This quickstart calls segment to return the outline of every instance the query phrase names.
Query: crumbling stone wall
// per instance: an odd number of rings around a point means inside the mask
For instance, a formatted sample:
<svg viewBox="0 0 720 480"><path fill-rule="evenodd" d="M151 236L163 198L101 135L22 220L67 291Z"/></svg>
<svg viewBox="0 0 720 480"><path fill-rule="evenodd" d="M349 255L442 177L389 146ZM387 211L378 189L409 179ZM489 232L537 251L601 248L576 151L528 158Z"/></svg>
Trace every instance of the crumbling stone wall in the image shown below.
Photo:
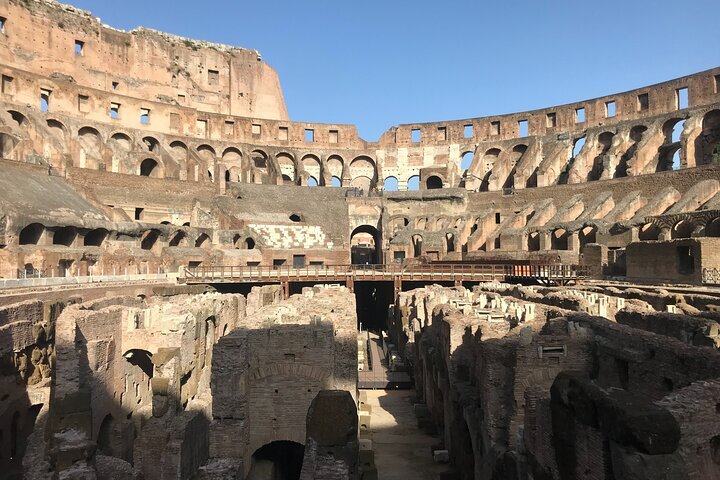
<svg viewBox="0 0 720 480"><path fill-rule="evenodd" d="M588 475L598 478L708 478L718 475L717 463L710 460L716 429L699 424L704 421L714 425L712 400L720 373L720 356L707 335L699 347L692 344L696 334L715 319L662 314L646 304L640 312L634 304L616 309L599 308L601 297L571 291L545 301L551 291L541 293L520 287L484 285L471 292L458 288L431 287L400 294L394 308L395 320L390 329L405 328L413 333L413 364L418 395L426 405L460 478L514 478L573 479ZM535 319L518 314L513 298L539 306L561 304L553 309L537 310ZM600 310L620 323L585 312ZM434 305L431 317L424 317L427 304ZM690 395L697 395L698 403L689 401ZM625 298L610 297L611 303Z"/></svg>
<svg viewBox="0 0 720 480"><path fill-rule="evenodd" d="M275 441L291 441L304 445L306 417L311 403L321 389L345 390L356 399L357 377L357 325L354 296L344 287L319 287L303 289L303 295L295 295L280 303L271 303L274 291L264 287L250 295L247 303L258 306L244 321L242 326L221 339L214 350L212 376L213 392L213 421L211 427L212 456L229 459L243 465L245 474L253 467L252 456L258 449Z"/></svg>

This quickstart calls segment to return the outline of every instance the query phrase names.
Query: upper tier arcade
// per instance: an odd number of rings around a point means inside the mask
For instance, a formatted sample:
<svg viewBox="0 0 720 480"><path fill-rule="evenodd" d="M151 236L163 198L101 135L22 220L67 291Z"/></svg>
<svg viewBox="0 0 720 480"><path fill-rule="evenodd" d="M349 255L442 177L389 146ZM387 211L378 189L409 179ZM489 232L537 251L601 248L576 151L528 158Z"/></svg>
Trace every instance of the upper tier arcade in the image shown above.
<svg viewBox="0 0 720 480"><path fill-rule="evenodd" d="M720 157L720 68L614 95L544 109L497 116L391 127L376 143L361 140L354 125L289 122L277 75L255 51L191 40L145 29L123 32L104 25L88 13L48 0L0 0L0 135L3 159L50 165L62 174L71 167L208 182L220 180L270 184L355 186L367 190L459 187L473 191L500 191L619 178L716 163Z"/></svg>

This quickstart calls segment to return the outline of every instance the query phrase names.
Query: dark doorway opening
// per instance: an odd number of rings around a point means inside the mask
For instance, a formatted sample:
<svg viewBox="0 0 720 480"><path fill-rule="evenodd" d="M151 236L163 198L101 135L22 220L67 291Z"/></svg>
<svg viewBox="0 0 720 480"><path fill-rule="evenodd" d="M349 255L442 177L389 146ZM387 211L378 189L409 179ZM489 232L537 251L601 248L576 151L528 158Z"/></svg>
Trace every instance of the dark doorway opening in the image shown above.
<svg viewBox="0 0 720 480"><path fill-rule="evenodd" d="M380 253L381 243L380 234L377 228L367 225L363 225L356 228L351 234L351 263L354 265L377 264L381 262Z"/></svg>
<svg viewBox="0 0 720 480"><path fill-rule="evenodd" d="M253 453L251 467L247 477L249 479L259 478L277 480L299 480L303 461L305 447L301 444L295 442L282 440L269 443L260 448Z"/></svg>
<svg viewBox="0 0 720 480"><path fill-rule="evenodd" d="M361 324L363 330L369 330L374 332L387 331L388 327L387 323L388 309L393 302L394 290L392 282L356 282L354 286L356 301L356 308L359 325Z"/></svg>

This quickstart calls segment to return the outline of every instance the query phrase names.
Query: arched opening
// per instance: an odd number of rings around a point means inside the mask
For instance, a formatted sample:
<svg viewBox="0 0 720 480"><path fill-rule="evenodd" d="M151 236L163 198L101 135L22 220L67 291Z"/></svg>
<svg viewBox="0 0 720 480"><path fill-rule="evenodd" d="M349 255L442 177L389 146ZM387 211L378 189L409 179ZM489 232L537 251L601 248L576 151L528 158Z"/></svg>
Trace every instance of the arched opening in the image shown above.
<svg viewBox="0 0 720 480"><path fill-rule="evenodd" d="M244 242L244 246L246 250L250 250L254 249L256 244L253 238L247 237Z"/></svg>
<svg viewBox="0 0 720 480"><path fill-rule="evenodd" d="M480 191L488 191L489 189L490 181L493 171L494 166L501 152L501 150L497 148L488 149L483 157L483 176L481 180Z"/></svg>
<svg viewBox="0 0 720 480"><path fill-rule="evenodd" d="M702 132L695 141L696 159L696 166L712 164L715 165L720 165L720 110L712 110L704 116L702 124Z"/></svg>
<svg viewBox="0 0 720 480"><path fill-rule="evenodd" d="M123 356L130 364L141 369L144 374L149 378L153 378L154 369L152 359L152 355L149 351L138 349L130 349ZM135 325L136 328L141 328L141 325Z"/></svg>
<svg viewBox="0 0 720 480"><path fill-rule="evenodd" d="M540 234L537 232L531 232L528 236L527 241L527 245L528 251L539 251L540 249Z"/></svg>
<svg viewBox="0 0 720 480"><path fill-rule="evenodd" d="M356 185L366 189L375 188L377 179L377 175L375 163L372 158L365 156L360 156L352 160L349 165L349 170L350 176L353 180L353 184L357 178L362 177L369 179L367 186L361 185Z"/></svg>
<svg viewBox="0 0 720 480"><path fill-rule="evenodd" d="M356 265L369 264L376 264L380 263L380 254L381 240L380 233L377 228L369 225L363 225L354 229L351 235L351 263Z"/></svg>
<svg viewBox="0 0 720 480"><path fill-rule="evenodd" d="M84 246L102 246L103 242L104 242L108 235L108 231L104 229L100 228L91 231L86 234L84 238Z"/></svg>
<svg viewBox="0 0 720 480"><path fill-rule="evenodd" d="M304 456L305 447L301 444L290 441L281 440L272 442L256 450L252 456L250 468L247 479L299 480Z"/></svg>
<svg viewBox="0 0 720 480"><path fill-rule="evenodd" d="M352 179L350 185L351 187L355 187L360 189L366 192L370 190L372 183L371 178L366 176L359 176Z"/></svg>
<svg viewBox="0 0 720 480"><path fill-rule="evenodd" d="M629 133L629 138L633 143L621 157L612 178L617 178L626 177L628 174L628 166L629 162L635 155L637 151L639 143L642 141L645 131L647 131L647 127L643 125L637 125L632 127Z"/></svg>
<svg viewBox="0 0 720 480"><path fill-rule="evenodd" d="M201 248L210 246L210 238L207 234L203 233L197 237L197 238L195 242L195 247L197 248Z"/></svg>
<svg viewBox="0 0 720 480"><path fill-rule="evenodd" d="M579 231L579 238L580 248L582 252L582 250L586 244L591 243L596 243L596 237L597 229L592 226L586 226Z"/></svg>
<svg viewBox="0 0 720 480"><path fill-rule="evenodd" d="M433 176L428 177L426 181L426 188L429 189L439 189L443 188L443 183L442 179L438 176L433 175Z"/></svg>
<svg viewBox="0 0 720 480"><path fill-rule="evenodd" d="M159 150L160 145L158 140L153 137L149 136L147 136L142 139L143 143L146 147L148 151L155 153L157 153Z"/></svg>
<svg viewBox="0 0 720 480"><path fill-rule="evenodd" d="M158 177L159 171L159 166L157 162L153 159L148 158L148 159L143 160L140 166L140 175L147 177Z"/></svg>
<svg viewBox="0 0 720 480"><path fill-rule="evenodd" d="M421 256L422 254L423 241L423 237L417 234L412 236L413 256L416 258Z"/></svg>
<svg viewBox="0 0 720 480"><path fill-rule="evenodd" d="M451 233L447 233L446 236L446 250L448 253L453 252L455 252L455 236Z"/></svg>
<svg viewBox="0 0 720 480"><path fill-rule="evenodd" d="M340 178L336 176L333 176L331 180L331 186L334 187L340 187L342 186L342 182Z"/></svg>
<svg viewBox="0 0 720 480"><path fill-rule="evenodd" d="M53 236L53 244L56 245L71 246L75 240L77 233L75 227L66 226L68 227L63 227L56 230Z"/></svg>
<svg viewBox="0 0 720 480"><path fill-rule="evenodd" d="M281 177L284 185L291 185L295 183L296 173L295 161L292 155L285 153L278 153L276 157L280 170Z"/></svg>
<svg viewBox="0 0 720 480"><path fill-rule="evenodd" d="M29 122L25 116L21 113L13 110L8 110L8 112L11 116L14 121L21 127L26 127L29 123Z"/></svg>
<svg viewBox="0 0 720 480"><path fill-rule="evenodd" d="M97 442L97 448L99 452L106 456L113 456L113 433L115 422L113 417L111 414L107 414L102 421L98 431Z"/></svg>
<svg viewBox="0 0 720 480"><path fill-rule="evenodd" d="M720 216L707 223L705 229L705 235L711 237L720 237Z"/></svg>
<svg viewBox="0 0 720 480"><path fill-rule="evenodd" d="M568 250L568 232L564 229L560 228L554 230L551 235L551 250Z"/></svg>
<svg viewBox="0 0 720 480"><path fill-rule="evenodd" d="M672 239L681 238L690 238L694 229L694 225L690 222L686 220L682 220L675 225L672 230Z"/></svg>
<svg viewBox="0 0 720 480"><path fill-rule="evenodd" d="M584 146L586 142L586 138L587 137L583 136L574 141L573 152L572 156L575 158L578 156Z"/></svg>
<svg viewBox="0 0 720 480"><path fill-rule="evenodd" d="M651 223L647 223L640 228L638 237L640 241L655 241L659 239L660 229L656 225Z"/></svg>
<svg viewBox="0 0 720 480"><path fill-rule="evenodd" d="M344 164L344 160L338 155L332 155L328 157L326 162L327 172L333 177L342 178L343 174Z"/></svg>
<svg viewBox="0 0 720 480"><path fill-rule="evenodd" d="M146 250L151 250L155 245L161 233L157 230L150 230L145 233L141 241L141 249Z"/></svg>
<svg viewBox="0 0 720 480"><path fill-rule="evenodd" d="M314 155L305 155L301 160L302 167L304 172L308 177L307 185L310 186L310 178L314 179L314 187L319 185L318 179L322 179L321 164L319 158Z"/></svg>
<svg viewBox="0 0 720 480"><path fill-rule="evenodd" d="M511 153L511 160L510 171L502 186L503 189L514 189L515 185L515 181L516 167L521 161L524 155L527 150L528 146L523 144L519 144L514 146Z"/></svg>
<svg viewBox="0 0 720 480"><path fill-rule="evenodd" d="M415 191L419 190L420 186L420 179L419 175L414 175L410 177L409 176L407 183L407 190L410 191Z"/></svg>
<svg viewBox="0 0 720 480"><path fill-rule="evenodd" d="M171 238L169 242L169 246L171 247L175 247L180 246L186 237L186 236L185 232L181 231L177 231Z"/></svg>
<svg viewBox="0 0 720 480"><path fill-rule="evenodd" d="M19 238L19 245L37 245L45 229L43 225L36 223L34 223L27 226L20 231Z"/></svg>
<svg viewBox="0 0 720 480"><path fill-rule="evenodd" d="M26 452L28 438L33 432L37 418L42 408L43 404L37 404L29 407L22 415L19 411L14 412L10 424L10 443L9 447L10 459L9 465L3 465L10 468L3 471L0 475L11 474L7 476L1 478L22 478L22 464L23 458ZM6 452L7 445L2 443L2 453ZM0 463L3 463L4 458L0 454ZM16 471L18 472L18 476L11 475Z"/></svg>
<svg viewBox="0 0 720 480"><path fill-rule="evenodd" d="M312 177L309 177L307 182L307 186L312 187L316 187L318 186L318 182L316 178L311 176Z"/></svg>
<svg viewBox="0 0 720 480"><path fill-rule="evenodd" d="M474 157L473 152L469 151L464 153L463 152L461 159L460 168L463 172L467 170L471 167L473 160Z"/></svg>
<svg viewBox="0 0 720 480"><path fill-rule="evenodd" d="M392 176L390 176L385 179L383 186L384 191L397 191L398 189L398 179Z"/></svg>
<svg viewBox="0 0 720 480"><path fill-rule="evenodd" d="M611 132L603 132L598 137L597 154L589 171L588 170L587 179L589 181L595 181L601 179L605 170L605 166L608 152L612 146L614 134Z"/></svg>

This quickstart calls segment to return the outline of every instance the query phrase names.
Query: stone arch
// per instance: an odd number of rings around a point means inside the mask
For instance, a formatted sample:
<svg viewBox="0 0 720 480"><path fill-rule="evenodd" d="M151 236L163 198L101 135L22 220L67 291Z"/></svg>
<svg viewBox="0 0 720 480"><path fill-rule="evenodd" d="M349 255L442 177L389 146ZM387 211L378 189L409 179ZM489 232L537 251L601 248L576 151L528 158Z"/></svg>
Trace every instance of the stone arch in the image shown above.
<svg viewBox="0 0 720 480"><path fill-rule="evenodd" d="M618 164L613 174L613 178L619 178L628 176L629 163L634 158L638 148L639 143L642 141L644 135L648 128L644 125L640 124L641 125L636 125L631 128L629 134L629 138L632 144L619 159Z"/></svg>
<svg viewBox="0 0 720 480"><path fill-rule="evenodd" d="M539 232L529 232L527 239L527 247L528 251L540 251L540 236Z"/></svg>
<svg viewBox="0 0 720 480"><path fill-rule="evenodd" d="M290 479L300 478L305 450L305 446L298 441L283 439L281 440L274 440L259 447L252 453L249 470L246 478L262 478L265 472L272 472L273 478Z"/></svg>
<svg viewBox="0 0 720 480"><path fill-rule="evenodd" d="M70 226L66 226L56 229L53 235L53 245L57 245L70 246L74 243L77 236L77 228Z"/></svg>
<svg viewBox="0 0 720 480"><path fill-rule="evenodd" d="M95 246L99 247L103 245L109 233L106 229L102 228L98 228L90 231L84 235L84 246Z"/></svg>
<svg viewBox="0 0 720 480"><path fill-rule="evenodd" d="M647 223L639 228L638 237L640 241L649 241L658 240L660 234L660 230L656 224L652 223Z"/></svg>
<svg viewBox="0 0 720 480"><path fill-rule="evenodd" d="M13 110L7 110L8 114L10 114L11 118L16 122L19 127L24 128L29 128L30 123L27 117L23 114L17 111Z"/></svg>
<svg viewBox="0 0 720 480"><path fill-rule="evenodd" d="M222 165L225 169L225 177L226 181L234 181L238 182L242 181L242 176L243 158L242 153L238 148L232 147L227 147L222 154Z"/></svg>
<svg viewBox="0 0 720 480"><path fill-rule="evenodd" d="M39 242L46 228L41 224L37 223L32 224L28 225L21 230L19 234L19 245L37 245Z"/></svg>
<svg viewBox="0 0 720 480"><path fill-rule="evenodd" d="M512 148L509 160L510 164L509 166L510 170L502 186L503 189L513 189L515 186L515 176L517 169L517 165L519 164L528 148L528 146L524 144L517 144Z"/></svg>
<svg viewBox="0 0 720 480"><path fill-rule="evenodd" d="M420 176L416 174L417 175L412 175L408 177L407 182L407 190L410 191L418 191L420 188Z"/></svg>
<svg viewBox="0 0 720 480"><path fill-rule="evenodd" d="M706 223L705 230L705 236L714 237L720 237L720 217L717 217L711 220Z"/></svg>
<svg viewBox="0 0 720 480"><path fill-rule="evenodd" d="M155 247L160 236L160 230L152 229L145 232L141 238L141 249L146 250L151 250Z"/></svg>
<svg viewBox="0 0 720 480"><path fill-rule="evenodd" d="M252 165L251 166L253 174L252 173L253 178L252 179L253 183L260 184L267 181L268 168L269 158L267 153L260 149L256 149L251 152Z"/></svg>
<svg viewBox="0 0 720 480"><path fill-rule="evenodd" d="M490 148L484 153L482 160L482 176L481 180L480 191L489 191L490 179L493 172L494 166L501 152L500 148Z"/></svg>
<svg viewBox="0 0 720 480"><path fill-rule="evenodd" d="M371 187L372 183L372 178L365 176L358 176L353 178L350 184L351 187L359 188L364 191L369 191Z"/></svg>
<svg viewBox="0 0 720 480"><path fill-rule="evenodd" d="M581 228L578 233L578 236L581 252L585 245L589 243L597 243L597 227L592 225L586 225Z"/></svg>
<svg viewBox="0 0 720 480"><path fill-rule="evenodd" d="M673 239L682 238L689 238L691 237L695 227L689 219L685 219L678 222L673 226L671 232L671 236Z"/></svg>
<svg viewBox="0 0 720 480"><path fill-rule="evenodd" d="M96 438L97 450L102 454L106 456L114 456L113 441L113 431L115 427L115 421L112 415L108 413L103 419L98 429Z"/></svg>
<svg viewBox="0 0 720 480"><path fill-rule="evenodd" d="M163 178L163 170L162 166L158 162L158 161L152 158L146 158L140 162L137 170L140 176L150 177L155 178Z"/></svg>
<svg viewBox="0 0 720 480"><path fill-rule="evenodd" d="M317 368L299 363L293 363L289 362L283 363L278 362L266 364L256 367L248 371L247 378L251 381L257 381L269 377L275 376L300 377L321 382L325 382L330 378L331 373L323 369Z"/></svg>
<svg viewBox="0 0 720 480"><path fill-rule="evenodd" d="M384 179L383 184L383 190L386 191L397 191L398 189L398 179L393 176L389 176Z"/></svg>
<svg viewBox="0 0 720 480"><path fill-rule="evenodd" d="M168 246L173 247L184 246L185 240L187 236L185 232L180 229L171 235Z"/></svg>
<svg viewBox="0 0 720 480"><path fill-rule="evenodd" d="M455 235L452 233L446 233L445 236L445 240L446 252L451 253L451 252L455 252L456 248Z"/></svg>
<svg viewBox="0 0 720 480"><path fill-rule="evenodd" d="M377 180L377 171L375 162L370 156L357 156L349 164L350 177L353 182L357 178L364 177L370 180L368 188L374 188Z"/></svg>
<svg viewBox="0 0 720 480"><path fill-rule="evenodd" d="M474 151L466 151L461 154L460 171L464 172L471 168L472 164L474 160Z"/></svg>
<svg viewBox="0 0 720 480"><path fill-rule="evenodd" d="M332 177L336 177L342 181L343 176L344 172L344 161L342 157L338 155L334 154L329 156L326 162L327 170Z"/></svg>
<svg viewBox="0 0 720 480"><path fill-rule="evenodd" d="M568 239L569 235L568 231L562 228L555 228L551 233L551 250L568 250Z"/></svg>
<svg viewBox="0 0 720 480"><path fill-rule="evenodd" d="M98 170L102 157L102 148L103 140L99 132L95 128L88 126L78 129L78 140L80 147L80 156L78 166L82 168L88 168Z"/></svg>
<svg viewBox="0 0 720 480"><path fill-rule="evenodd" d="M194 244L196 248L210 248L212 243L209 236L205 233L201 233L196 239Z"/></svg>
<svg viewBox="0 0 720 480"><path fill-rule="evenodd" d="M286 152L281 152L276 155L276 157L284 185L292 185L296 183L297 171L296 162L294 156Z"/></svg>
<svg viewBox="0 0 720 480"><path fill-rule="evenodd" d="M140 349L130 349L123 354L123 357L132 365L138 367L149 379L153 378L154 370L152 359L152 353L146 350ZM135 325L135 328L142 328L142 325Z"/></svg>
<svg viewBox="0 0 720 480"><path fill-rule="evenodd" d="M303 156L301 161L303 169L304 176L308 177L313 177L317 180L322 178L321 165L320 159L316 155L308 154Z"/></svg>
<svg viewBox="0 0 720 480"><path fill-rule="evenodd" d="M413 249L413 257L417 258L422 255L423 251L423 236L419 234L416 234L411 237L411 242Z"/></svg>
<svg viewBox="0 0 720 480"><path fill-rule="evenodd" d="M160 150L160 145L159 141L155 138L151 136L145 136L142 140L143 145L147 148L148 151L158 155Z"/></svg>
<svg viewBox="0 0 720 480"><path fill-rule="evenodd" d="M440 177L436 175L432 175L426 179L426 189L442 189L443 187L443 181Z"/></svg>
<svg viewBox="0 0 720 480"><path fill-rule="evenodd" d="M696 165L710 165L708 164L720 165L720 110L715 109L704 115L702 123L702 129L701 133L695 141Z"/></svg>
<svg viewBox="0 0 720 480"><path fill-rule="evenodd" d="M353 230L350 235L351 251L351 264L377 264L381 263L381 256L382 240L380 232L377 228L371 225L360 225ZM367 245L359 242L363 238L367 239L368 234L372 240L372 246ZM358 240L354 241L357 236Z"/></svg>

